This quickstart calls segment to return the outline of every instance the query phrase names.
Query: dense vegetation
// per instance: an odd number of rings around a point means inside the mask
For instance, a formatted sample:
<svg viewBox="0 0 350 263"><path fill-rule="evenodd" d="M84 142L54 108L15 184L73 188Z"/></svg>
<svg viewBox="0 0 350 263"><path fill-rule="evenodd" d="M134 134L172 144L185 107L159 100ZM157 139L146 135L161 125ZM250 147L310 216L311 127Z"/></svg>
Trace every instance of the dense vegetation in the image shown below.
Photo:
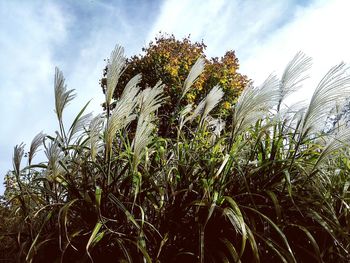
<svg viewBox="0 0 350 263"><path fill-rule="evenodd" d="M148 46L142 49L142 53L131 57L126 60L126 67L124 72L119 78L117 85L114 91L113 98L118 99L123 91L125 86L135 75L140 74L142 75L139 86L142 90L148 87L154 87L160 80L164 85L163 92L165 96L162 104L157 113L159 121L158 128L158 133L164 137L170 137L176 129L177 121L174 114L180 108L185 106L190 103L192 104L199 103L212 88L214 85L219 85L225 94L224 98L219 103L212 114L228 117L230 111L231 105L235 104L238 96L249 83L248 78L238 72L239 68L239 62L234 51L228 51L221 57L207 58L205 53L206 45L202 42L192 42L189 37L178 40L172 35L163 34L156 38L154 42L150 42ZM184 95L181 90L184 83L192 67L196 61L199 63L198 67L202 72L189 90ZM106 90L106 78L103 78L101 83L104 93ZM105 72L105 77L107 74L107 66ZM114 104L110 106L113 108Z"/></svg>
<svg viewBox="0 0 350 263"><path fill-rule="evenodd" d="M158 134L158 110L164 100L164 86L158 82L154 87L140 90L141 75L136 75L127 83L119 97L113 102L113 94L126 63L122 48L118 47L111 54L106 77L105 103L108 113L97 116L84 115L84 107L68 129L63 123L63 113L66 105L74 99L73 91L66 88L62 73L56 69L54 89L59 131L53 136L41 134L35 137L26 154L22 143L14 148L13 169L6 177L6 190L0 213L0 252L3 259L34 262L256 262L348 262L350 249L350 188L350 170L349 151L346 147L350 137L350 131L339 121L325 133L325 123L331 109L350 94L350 78L343 63L333 67L319 83L308 105L287 107L284 103L285 98L301 86L310 66L310 59L299 52L289 64L280 79L272 75L260 86L247 85L226 119L211 117L211 112L225 96L221 86L213 86L204 99L195 105L173 108L177 121L174 132L175 136L163 137ZM186 96L203 69L200 57L181 86L179 100ZM43 147L48 161L37 164L33 164L33 158L39 147ZM136 122L136 128L132 129L132 122ZM22 166L24 156L28 161Z"/></svg>

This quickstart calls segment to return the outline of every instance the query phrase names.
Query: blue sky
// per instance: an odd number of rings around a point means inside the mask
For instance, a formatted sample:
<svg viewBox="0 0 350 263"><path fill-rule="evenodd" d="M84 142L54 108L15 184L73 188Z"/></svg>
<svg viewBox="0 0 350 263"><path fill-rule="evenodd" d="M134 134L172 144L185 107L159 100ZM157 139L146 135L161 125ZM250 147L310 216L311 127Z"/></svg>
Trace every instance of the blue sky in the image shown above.
<svg viewBox="0 0 350 263"><path fill-rule="evenodd" d="M107 57L117 43L123 45L128 56L139 53L160 31L174 34L178 39L191 34L193 40L203 40L207 44L207 56L222 56L225 51L234 49L240 61L242 73L246 74L258 84L272 72L279 73L297 51L301 50L315 59L311 78L300 94L296 94L294 99L308 97L322 75L332 66L341 61L350 62L350 39L348 33L350 1L346 0L172 0L165 1L155 0L130 0L100 1L96 0L76 1L72 0L50 1L0 0L0 119L0 181L12 166L11 159L14 146L22 142L29 144L31 140L38 132L53 133L57 128L54 111L53 83L54 67L58 66L64 73L68 87L76 90L78 97L66 110L67 123L88 100L92 99L89 110L99 114L103 95L98 84ZM1 184L0 193L4 190Z"/></svg>

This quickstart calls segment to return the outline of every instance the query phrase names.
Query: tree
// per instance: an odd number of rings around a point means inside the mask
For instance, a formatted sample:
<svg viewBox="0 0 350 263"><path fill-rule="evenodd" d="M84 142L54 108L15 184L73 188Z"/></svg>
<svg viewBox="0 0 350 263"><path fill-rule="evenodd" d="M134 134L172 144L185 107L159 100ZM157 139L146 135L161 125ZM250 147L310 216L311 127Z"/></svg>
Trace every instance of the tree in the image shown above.
<svg viewBox="0 0 350 263"><path fill-rule="evenodd" d="M239 63L234 51L227 51L224 56L207 59L205 53L206 45L202 42L196 42L192 43L189 36L180 40L175 39L174 35L162 35L158 38L155 38L155 42L150 42L148 47L142 49L143 54L133 56L126 61L127 68L123 74L121 75L114 93L114 98L118 98L129 80L137 74L142 73L142 78L140 85L141 88L152 87L160 80L165 86L166 101L159 111L160 119L160 134L167 135L169 124L173 125L175 121L170 113L175 109L179 110L188 104L195 104L202 100L215 85L219 85L225 93L224 98L216 110L216 114L227 115L231 107L235 102L237 98L250 81L246 76L238 73ZM190 91L186 93L185 97L181 98L181 92L183 84L189 74L191 68L201 56L204 60L205 64L204 72L197 78ZM106 87L106 74L108 70L106 66L104 77L101 82L104 92Z"/></svg>

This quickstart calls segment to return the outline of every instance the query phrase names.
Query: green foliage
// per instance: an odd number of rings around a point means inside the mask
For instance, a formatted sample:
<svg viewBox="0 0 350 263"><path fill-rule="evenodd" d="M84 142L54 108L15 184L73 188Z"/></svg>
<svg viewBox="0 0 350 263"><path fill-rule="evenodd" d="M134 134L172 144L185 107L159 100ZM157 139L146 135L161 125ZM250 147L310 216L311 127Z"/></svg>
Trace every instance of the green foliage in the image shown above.
<svg viewBox="0 0 350 263"><path fill-rule="evenodd" d="M19 145L14 148L14 169L7 175L5 199L0 206L0 254L7 259L32 262L190 262L348 262L350 249L350 170L349 151L346 147L350 137L350 132L341 126L326 134L317 124L325 122L332 104L329 97L335 102L340 102L349 95L350 77L346 75L346 68L341 64L331 69L317 88L309 105L303 108L285 107L284 97L301 85L311 61L299 52L287 67L281 80L272 76L260 87L246 86L227 119L231 122L224 126L224 119L211 117L213 109L223 98L223 90L217 85L194 107L186 106L171 113L179 120L172 133L176 136L163 137L158 134L158 111L165 100L166 86L158 83L152 88L141 90L139 86L141 79L138 75L127 83L124 90L114 102L110 95L106 96L106 104L115 106L100 116L84 115L85 106L68 130L63 125L63 114L69 98L73 98L72 91L66 89L62 73L56 69L55 82L56 108L59 130L54 136L39 134L32 142L28 155L28 164L23 168L24 144ZM111 55L110 65L119 74L124 71L125 59L119 46ZM39 147L43 147L47 158L46 162L33 164L32 159ZM113 85L107 85L106 94L112 94Z"/></svg>

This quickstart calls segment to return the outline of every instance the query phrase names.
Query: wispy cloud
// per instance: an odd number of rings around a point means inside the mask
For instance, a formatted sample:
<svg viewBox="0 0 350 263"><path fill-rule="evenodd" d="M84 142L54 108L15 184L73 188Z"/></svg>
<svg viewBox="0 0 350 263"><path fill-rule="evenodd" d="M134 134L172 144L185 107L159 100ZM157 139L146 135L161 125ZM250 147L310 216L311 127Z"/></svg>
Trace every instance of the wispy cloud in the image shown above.
<svg viewBox="0 0 350 263"><path fill-rule="evenodd" d="M200 0L194 0L190 1L182 0L170 0L165 2L162 7L161 12L153 29L149 34L149 39L153 38L155 34L161 31L170 33L174 33L177 37L182 37L190 34L196 40L204 40L208 47L207 51L209 55L213 55L223 54L224 51L234 49L238 52L240 57L247 56L250 52L250 48L255 45L258 45L272 33L290 20L296 10L302 4L294 0L277 1L273 0L241 0L235 1L215 0L211 0L204 2Z"/></svg>
<svg viewBox="0 0 350 263"><path fill-rule="evenodd" d="M46 127L53 127L53 122L50 115L53 103L51 92L52 80L54 64L52 51L55 46L64 42L67 35L66 26L67 20L53 4L47 4L40 7L36 5L28 5L28 2L22 2L20 7L18 2L12 1L1 1L0 6L0 19L1 29L0 48L1 52L0 67L0 93L1 103L0 117L2 121L0 128L0 171L2 175L11 167L11 158L13 146L18 143L24 141L29 143L36 134Z"/></svg>
<svg viewBox="0 0 350 263"><path fill-rule="evenodd" d="M0 1L0 8L0 58L0 96L1 100L0 117L3 123L0 127L0 179L11 167L11 158L13 146L23 141L28 144L35 135L42 130L51 133L57 129L54 111L53 83L54 67L58 66L64 73L68 87L76 90L78 95L76 101L69 106L65 115L67 122L71 121L75 115L89 99L93 99L88 110L96 113L100 112L103 96L99 83L105 63L104 59L108 57L115 44L118 43L124 46L128 55L138 52L145 43L146 35L152 25L152 18L157 11L158 5L154 4L148 4L143 1L90 1L83 4L79 1ZM0 183L0 194L4 189Z"/></svg>
<svg viewBox="0 0 350 263"><path fill-rule="evenodd" d="M348 13L350 9L350 1L344 0L287 0L283 1L265 0L258 1L248 0L227 1L223 0L208 0L205 5L201 0L188 1L184 0L168 0L163 6L160 14L147 38L152 39L153 35L160 31L173 33L178 37L183 37L189 34L196 40L204 40L208 47L206 52L210 56L221 56L228 50L234 49L240 61L241 67L240 71L246 74L258 84L262 83L269 74L275 71L279 73L293 56L300 50L313 58L312 79L306 82L308 89L306 93L310 94L318 81L329 68L343 60L350 62L350 56L348 51L350 44L350 37L347 33L350 20ZM299 96L305 98L305 88Z"/></svg>
<svg viewBox="0 0 350 263"><path fill-rule="evenodd" d="M315 1L305 8L298 8L289 22L277 29L267 38L258 45L253 46L250 55L246 56L242 62L242 69L260 82L271 71L282 68L295 53L300 50L313 58L313 67L309 83L310 87L307 92L312 92L313 88L323 75L334 65L342 61L350 62L350 53L348 52L350 44L350 37L347 33L350 22L350 16L347 14L350 9L350 2L346 0L336 0L330 1L323 0L319 1ZM305 97L305 88L303 91Z"/></svg>

